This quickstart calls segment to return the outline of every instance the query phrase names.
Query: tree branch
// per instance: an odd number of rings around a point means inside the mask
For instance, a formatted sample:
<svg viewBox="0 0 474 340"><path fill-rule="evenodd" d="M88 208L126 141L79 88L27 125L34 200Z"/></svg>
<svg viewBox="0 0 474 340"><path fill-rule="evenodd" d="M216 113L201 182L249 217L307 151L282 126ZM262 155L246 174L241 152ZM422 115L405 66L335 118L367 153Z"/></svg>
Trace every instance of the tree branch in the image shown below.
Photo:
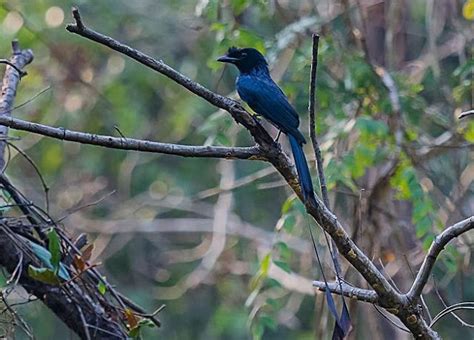
<svg viewBox="0 0 474 340"><path fill-rule="evenodd" d="M155 142L146 140L93 134L58 128L22 120L6 116L0 116L0 126L6 126L15 129L34 133L62 140L117 149L159 153L188 157L224 158L247 159L255 159L264 160L266 159L258 146L246 147L197 146L193 146L176 144Z"/></svg>
<svg viewBox="0 0 474 340"><path fill-rule="evenodd" d="M106 310L101 302L105 300L101 294L96 299L84 280L81 284L72 281L59 286L44 283L29 276L28 271L29 264L39 266L40 262L37 255L33 249L33 243L38 247L44 247L43 242L33 236L31 231L34 227L39 235L43 236L42 228L51 226L51 219L25 198L23 194L16 189L2 172L0 176L0 184L1 190L5 191L26 218L18 219L5 215L0 220L0 265L6 268L7 272L14 273L18 281L28 293L36 296L48 307L72 330L84 339L88 339L89 332L88 327L97 327L97 333L104 339L126 338L125 330L114 320L119 320L121 316L113 315L111 308ZM21 69L33 60L32 50L20 50L18 43L15 40L12 44L13 50L13 56L9 62L17 67L8 66L5 72L0 100L0 118L9 119L21 75L26 74ZM3 167L5 164L3 152L5 147L5 142L1 142L0 161ZM8 131L7 126L0 126L1 135L7 136ZM96 283L91 287L96 288Z"/></svg>
<svg viewBox="0 0 474 340"><path fill-rule="evenodd" d="M324 173L323 164L324 161L321 152L318 140L316 135L315 112L315 98L316 84L318 47L319 43L319 35L313 33L312 38L312 47L313 45L310 81L309 98L309 102L308 109L310 120L310 125L309 130L313 148L316 160L318 173L323 201L326 207L330 208L328 195L326 182Z"/></svg>
<svg viewBox="0 0 474 340"><path fill-rule="evenodd" d="M474 115L474 110L470 110L462 112L459 116L458 119L461 119L471 115Z"/></svg>
<svg viewBox="0 0 474 340"><path fill-rule="evenodd" d="M437 258L440 253L451 240L468 231L474 229L474 216L472 216L451 226L445 229L442 233L438 235L432 243L427 254L415 279L414 282L406 296L411 300L417 299L421 294L423 289L426 284Z"/></svg>
<svg viewBox="0 0 474 340"><path fill-rule="evenodd" d="M3 79L0 101L0 117L10 117L13 106L15 95L16 97L16 91L21 78L25 73L21 70L32 61L34 56L30 49L24 50L20 49L17 41L16 40L12 42L13 56L9 61L2 60L2 62L7 64L7 65ZM0 170L4 169L6 163L3 156L6 144L6 141L0 141ZM6 137L8 133L8 128L5 126L0 126L0 137Z"/></svg>
<svg viewBox="0 0 474 340"><path fill-rule="evenodd" d="M258 122L244 109L235 101L229 98L218 95L183 75L164 63L142 53L109 37L94 31L85 26L78 11L75 7L72 14L76 22L67 26L67 30L115 50L126 55L148 67L166 76L207 101L217 107L225 110L231 114L235 121L247 128L267 159L278 171L301 199L302 197L295 170L289 159ZM416 304L409 300L406 295L400 295L362 250L352 241L338 220L317 196L315 201L306 203L306 210L315 220L333 239L339 251L354 267L362 275L378 296L378 304L397 316L412 333L416 337L420 339L439 339L438 334L431 329L422 317Z"/></svg>
<svg viewBox="0 0 474 340"><path fill-rule="evenodd" d="M272 138L260 124L236 101L227 97L222 96L211 91L205 87L193 81L164 63L164 62L155 59L112 38L97 32L85 26L77 8L73 8L72 12L75 23L67 25L66 28L69 32L74 33L108 47L127 56L148 67L166 76L215 106L229 112L236 121L246 127L250 132L258 144L265 146L272 146L275 144Z"/></svg>
<svg viewBox="0 0 474 340"><path fill-rule="evenodd" d="M354 298L358 300L374 304L378 304L378 297L376 292L372 290L362 289L363 288L354 287L346 283L333 282L329 283L328 281L329 290L334 294L341 295L341 289L343 295L350 298ZM325 283L321 281L313 281L313 286L317 288L318 290L322 291L326 291Z"/></svg>
<svg viewBox="0 0 474 340"><path fill-rule="evenodd" d="M97 32L85 26L77 8L73 8L73 17L77 23L66 26L67 30L115 50L128 56L142 64L166 76L195 94L203 98L213 105L229 112L235 120L249 130L252 136L260 147L267 160L275 167L301 199L302 197L295 170L289 159L280 149L263 127L244 109L235 101L229 98L216 94L185 76L164 63L121 43L114 39ZM315 202L309 202L306 207L308 212L324 230L328 232L335 242L337 247L343 256L358 270L377 293L381 299L382 306L387 305L400 304L403 297L398 294L383 275L370 260L357 246L350 238L337 219L317 196Z"/></svg>

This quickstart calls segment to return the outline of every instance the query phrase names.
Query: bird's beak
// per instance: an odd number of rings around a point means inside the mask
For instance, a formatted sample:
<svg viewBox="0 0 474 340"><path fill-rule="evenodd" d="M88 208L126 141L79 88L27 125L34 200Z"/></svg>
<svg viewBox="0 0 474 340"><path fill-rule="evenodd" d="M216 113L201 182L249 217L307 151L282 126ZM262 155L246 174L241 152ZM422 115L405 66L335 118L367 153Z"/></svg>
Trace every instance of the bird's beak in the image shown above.
<svg viewBox="0 0 474 340"><path fill-rule="evenodd" d="M227 63L233 63L238 60L237 58L233 58L226 55L222 56L217 59L217 61Z"/></svg>

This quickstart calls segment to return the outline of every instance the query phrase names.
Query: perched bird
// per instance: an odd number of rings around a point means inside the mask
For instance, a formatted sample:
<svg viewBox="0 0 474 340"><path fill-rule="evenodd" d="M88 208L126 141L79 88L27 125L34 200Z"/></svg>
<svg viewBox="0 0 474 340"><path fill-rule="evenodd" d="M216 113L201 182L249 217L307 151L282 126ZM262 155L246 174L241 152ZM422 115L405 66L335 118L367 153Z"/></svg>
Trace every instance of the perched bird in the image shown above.
<svg viewBox="0 0 474 340"><path fill-rule="evenodd" d="M233 64L237 67L240 73L236 80L236 85L237 91L241 99L247 103L251 109L268 120L282 132L288 136L292 151L296 168L298 173L299 182L305 202L311 200L315 199L311 177L302 146L307 142L302 133L298 130L299 124L299 116L288 100L284 93L273 80L270 75L267 62L262 54L257 50L253 48L241 48L231 47L224 56L219 57L217 60L221 62Z"/></svg>

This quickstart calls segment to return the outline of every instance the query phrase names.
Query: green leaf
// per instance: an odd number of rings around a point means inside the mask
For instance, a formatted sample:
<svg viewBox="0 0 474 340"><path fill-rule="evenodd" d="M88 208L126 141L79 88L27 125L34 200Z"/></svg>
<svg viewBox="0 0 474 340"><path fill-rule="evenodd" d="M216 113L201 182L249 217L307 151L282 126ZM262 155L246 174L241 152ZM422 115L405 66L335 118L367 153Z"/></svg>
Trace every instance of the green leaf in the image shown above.
<svg viewBox="0 0 474 340"><path fill-rule="evenodd" d="M261 314L259 318L259 324L260 322L263 326L272 330L276 330L277 326L275 319L268 315L264 314Z"/></svg>
<svg viewBox="0 0 474 340"><path fill-rule="evenodd" d="M49 284L54 285L59 285L60 281L55 271L52 270L47 268L38 268L31 265L29 265L28 270L28 275L35 280Z"/></svg>
<svg viewBox="0 0 474 340"><path fill-rule="evenodd" d="M422 247L424 251L428 251L428 250L432 243L435 238L435 236L433 235L427 235L424 239L422 243Z"/></svg>
<svg viewBox="0 0 474 340"><path fill-rule="evenodd" d="M470 121L472 122L469 122L467 127L465 131L464 130L464 135L465 139L469 142L474 143L474 121Z"/></svg>
<svg viewBox="0 0 474 340"><path fill-rule="evenodd" d="M416 235L419 239L420 238L424 236L430 231L432 224L432 222L429 216L424 216L416 225Z"/></svg>
<svg viewBox="0 0 474 340"><path fill-rule="evenodd" d="M286 232L291 233L295 225L296 221L296 220L295 216L293 214L289 214L284 217L283 228Z"/></svg>
<svg viewBox="0 0 474 340"><path fill-rule="evenodd" d="M51 260L52 256L48 250L42 246L28 239L23 238L29 245L34 254L37 256L43 266L52 270L55 270ZM71 278L67 269L62 263L59 263L59 271L57 271L58 276L65 281L71 280Z"/></svg>
<svg viewBox="0 0 474 340"><path fill-rule="evenodd" d="M281 214L283 215L288 213L292 207L295 200L295 198L294 196L290 196L290 197L286 199L282 206L281 210Z"/></svg>
<svg viewBox="0 0 474 340"><path fill-rule="evenodd" d="M105 281L106 279L104 275L99 281L97 287L98 290L101 295L103 295L105 294L107 290L107 285L106 287Z"/></svg>
<svg viewBox="0 0 474 340"><path fill-rule="evenodd" d="M51 228L49 232L48 233L48 238L49 242L48 246L51 257L50 261L54 271L58 272L59 270L59 266L61 258L61 246L59 237L57 233L54 228Z"/></svg>
<svg viewBox="0 0 474 340"><path fill-rule="evenodd" d="M357 119L356 125L360 130L363 133L369 135L384 136L388 133L389 129L386 123L382 121L372 119L372 118L366 116L362 116Z"/></svg>
<svg viewBox="0 0 474 340"><path fill-rule="evenodd" d="M140 326L138 326L133 328L128 332L128 336L132 338L136 339L140 337Z"/></svg>
<svg viewBox="0 0 474 340"><path fill-rule="evenodd" d="M258 340L261 339L264 333L264 326L260 323L255 323L253 327L252 328L252 332L253 338L254 340Z"/></svg>
<svg viewBox="0 0 474 340"><path fill-rule="evenodd" d="M233 0L231 3L231 4L234 14L238 16L239 15L250 5L250 2L247 0Z"/></svg>
<svg viewBox="0 0 474 340"><path fill-rule="evenodd" d="M271 252L269 252L263 259L260 264L260 268L256 274L251 280L249 284L250 290L253 292L257 292L257 294L260 288L262 283L265 279L267 277L269 268L271 263Z"/></svg>
<svg viewBox="0 0 474 340"><path fill-rule="evenodd" d="M277 261L279 260L275 261L274 260L274 264L283 270L288 273L291 273L291 270L288 264L289 263L287 263L283 261Z"/></svg>
<svg viewBox="0 0 474 340"><path fill-rule="evenodd" d="M280 241L276 243L275 246L278 250L281 258L285 259L289 259L291 255L291 251L286 243L282 241Z"/></svg>
<svg viewBox="0 0 474 340"><path fill-rule="evenodd" d="M269 252L263 259L261 263L260 269L263 274L268 274L268 270L269 270L271 262L271 252Z"/></svg>
<svg viewBox="0 0 474 340"><path fill-rule="evenodd" d="M155 323L154 323L149 319L144 318L140 320L138 324L139 326L143 326L152 328L156 327Z"/></svg>

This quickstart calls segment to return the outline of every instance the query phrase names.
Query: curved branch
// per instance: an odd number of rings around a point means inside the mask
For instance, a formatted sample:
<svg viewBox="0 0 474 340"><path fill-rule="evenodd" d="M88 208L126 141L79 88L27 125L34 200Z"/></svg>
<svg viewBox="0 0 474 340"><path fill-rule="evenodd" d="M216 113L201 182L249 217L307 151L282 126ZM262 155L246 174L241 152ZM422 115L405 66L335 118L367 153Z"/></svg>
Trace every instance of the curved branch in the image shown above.
<svg viewBox="0 0 474 340"><path fill-rule="evenodd" d="M474 216L472 216L447 228L439 235L435 239L432 243L411 288L406 295L410 300L417 299L421 294L423 289L426 284L437 258L440 253L451 240L468 231L474 229Z"/></svg>
<svg viewBox="0 0 474 340"><path fill-rule="evenodd" d="M458 119L461 119L471 115L474 115L474 110L470 110L462 112L459 116Z"/></svg>
<svg viewBox="0 0 474 340"><path fill-rule="evenodd" d="M341 284L338 282L328 282L329 290L334 294L341 295L341 289L343 295L350 298L354 298L360 301L368 302L374 304L378 304L378 296L376 292L372 290L362 289L363 288L354 287L346 283L342 282ZM325 283L321 281L313 281L313 286L319 290L324 292L326 290Z"/></svg>
<svg viewBox="0 0 474 340"><path fill-rule="evenodd" d="M188 157L224 158L247 159L255 159L264 160L266 159L258 146L246 147L197 146L175 144L155 142L146 140L93 134L58 128L22 120L6 116L0 116L0 126L4 126L19 130L26 131L58 139L63 140L117 149L159 153Z"/></svg>

